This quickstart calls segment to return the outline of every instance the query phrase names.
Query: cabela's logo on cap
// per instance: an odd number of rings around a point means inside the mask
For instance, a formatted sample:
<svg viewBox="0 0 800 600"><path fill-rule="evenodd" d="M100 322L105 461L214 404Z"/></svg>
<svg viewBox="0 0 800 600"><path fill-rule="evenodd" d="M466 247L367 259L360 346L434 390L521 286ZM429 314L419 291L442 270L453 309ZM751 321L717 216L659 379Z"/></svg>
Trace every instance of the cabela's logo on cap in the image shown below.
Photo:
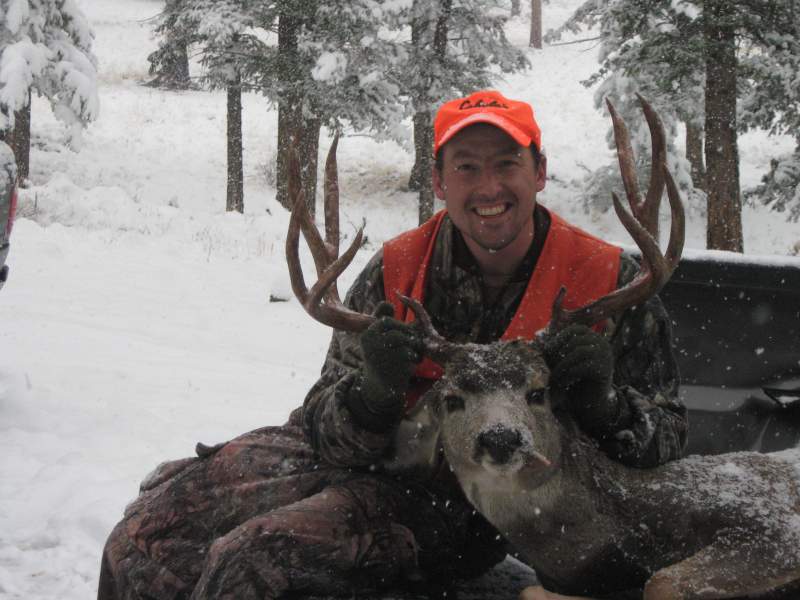
<svg viewBox="0 0 800 600"><path fill-rule="evenodd" d="M459 106L459 110L464 110L490 107L508 109L509 107L507 104L499 102L498 100L494 99L487 101L483 99L477 99L474 103L468 98L463 101Z"/></svg>

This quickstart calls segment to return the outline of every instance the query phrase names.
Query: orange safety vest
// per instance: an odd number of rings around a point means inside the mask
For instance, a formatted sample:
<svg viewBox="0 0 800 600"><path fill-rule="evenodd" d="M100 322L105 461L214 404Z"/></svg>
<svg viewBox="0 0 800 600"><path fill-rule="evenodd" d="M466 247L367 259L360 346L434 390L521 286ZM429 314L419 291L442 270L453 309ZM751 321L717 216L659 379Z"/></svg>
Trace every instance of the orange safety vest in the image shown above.
<svg viewBox="0 0 800 600"><path fill-rule="evenodd" d="M549 323L555 298L561 287L567 287L562 306L567 309L578 308L613 291L617 285L621 249L605 242L568 223L549 209L550 225L544 245L521 302L501 340L531 339ZM442 210L418 228L404 233L385 243L383 247L383 273L385 296L394 306L397 319L412 323L415 314L398 299L398 293L411 297L423 303L426 278L436 238L447 211ZM407 398L407 410L414 406L417 400L443 373L442 367L425 357L416 369L417 385L413 385Z"/></svg>

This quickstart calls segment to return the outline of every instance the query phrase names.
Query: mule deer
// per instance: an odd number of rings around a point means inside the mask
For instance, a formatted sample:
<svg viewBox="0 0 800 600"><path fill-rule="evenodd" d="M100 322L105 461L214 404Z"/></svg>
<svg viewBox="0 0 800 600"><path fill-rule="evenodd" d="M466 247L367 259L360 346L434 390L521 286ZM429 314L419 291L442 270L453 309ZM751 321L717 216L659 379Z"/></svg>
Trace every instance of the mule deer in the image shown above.
<svg viewBox="0 0 800 600"><path fill-rule="evenodd" d="M563 593L618 598L620 594L642 590L646 600L713 599L766 595L800 585L800 449L770 455L750 453L690 457L648 470L629 468L606 457L591 438L584 434L548 387L549 374L541 339L498 342L488 345L450 343L437 333L421 304L407 299L424 334L426 354L444 367L445 374L413 409L431 414L440 444L464 491L475 507L504 534L547 587ZM593 324L647 299L661 288L677 265L683 245L684 216L678 191L665 165L664 132L655 111L640 97L653 139L653 169L646 201L640 202L626 129L609 102L626 193L635 215L631 216L614 195L614 209L642 251L641 273L627 286L578 310L562 310L561 295L554 301L552 321L542 337L569 323ZM362 239L360 231L347 251L339 258L336 226L330 227L323 241L303 206L294 162L295 205L287 237L287 254L294 293L312 317L334 328L361 332L374 318L347 310L340 301L334 282L351 261ZM654 206L666 186L672 217L670 240L664 256L650 232L656 232ZM304 281L297 252L300 229L309 243L318 270L318 280L309 291ZM326 214L337 203L334 146L327 163ZM526 590L522 598L540 597Z"/></svg>

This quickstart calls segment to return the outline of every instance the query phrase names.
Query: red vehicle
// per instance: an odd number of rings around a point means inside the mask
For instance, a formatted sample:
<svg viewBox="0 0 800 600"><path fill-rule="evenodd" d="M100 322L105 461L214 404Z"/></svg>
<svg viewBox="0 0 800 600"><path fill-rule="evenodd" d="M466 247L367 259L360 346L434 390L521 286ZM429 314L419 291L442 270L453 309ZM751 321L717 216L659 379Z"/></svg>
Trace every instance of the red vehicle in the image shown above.
<svg viewBox="0 0 800 600"><path fill-rule="evenodd" d="M0 140L0 288L2 288L8 276L8 267L5 263L10 247L9 240L15 215L17 199L16 182L16 163L13 153L7 144Z"/></svg>

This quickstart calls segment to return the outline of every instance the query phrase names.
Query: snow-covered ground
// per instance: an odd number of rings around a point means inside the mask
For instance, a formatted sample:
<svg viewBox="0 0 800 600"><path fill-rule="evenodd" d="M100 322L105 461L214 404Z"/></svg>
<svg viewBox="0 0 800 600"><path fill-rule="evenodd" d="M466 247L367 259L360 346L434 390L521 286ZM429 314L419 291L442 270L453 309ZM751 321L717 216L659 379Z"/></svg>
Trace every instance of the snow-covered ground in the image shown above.
<svg viewBox="0 0 800 600"><path fill-rule="evenodd" d="M282 247L288 215L275 201L271 173L275 150L276 113L256 94L244 97L245 215L225 214L225 96L219 93L158 91L138 85L146 77L147 55L154 47L149 19L163 6L158 0L76 0L94 25L100 68L101 117L87 130L80 154L62 148L63 132L45 104L34 102L31 188L23 191L9 259L11 275L0 299L0 598L81 600L94 597L102 543L145 474L160 461L190 455L196 442L215 443L262 425L281 423L316 378L330 333L305 315L296 302L271 303L268 298L290 294ZM548 153L551 180L541 198L544 203L598 235L628 243L613 214L585 214L574 198L574 179L609 159L605 143L606 117L593 110L592 92L579 84L595 68L595 47L586 43L551 47L530 54L532 70L496 83L499 90L534 103ZM369 242L343 280L343 288L383 240L416 224L415 196L402 190L413 159L400 145L351 136L340 143L343 230L349 235L365 215ZM799 226L783 222L783 216L747 207L743 213L747 253L786 256L800 239ZM791 141L750 133L740 143L744 186L755 184L772 156L791 149ZM702 250L705 240L703 215L691 210L687 246ZM558 25L578 2L572 0L546 6L546 27ZM511 39L523 47L528 39L524 18L509 28Z"/></svg>

